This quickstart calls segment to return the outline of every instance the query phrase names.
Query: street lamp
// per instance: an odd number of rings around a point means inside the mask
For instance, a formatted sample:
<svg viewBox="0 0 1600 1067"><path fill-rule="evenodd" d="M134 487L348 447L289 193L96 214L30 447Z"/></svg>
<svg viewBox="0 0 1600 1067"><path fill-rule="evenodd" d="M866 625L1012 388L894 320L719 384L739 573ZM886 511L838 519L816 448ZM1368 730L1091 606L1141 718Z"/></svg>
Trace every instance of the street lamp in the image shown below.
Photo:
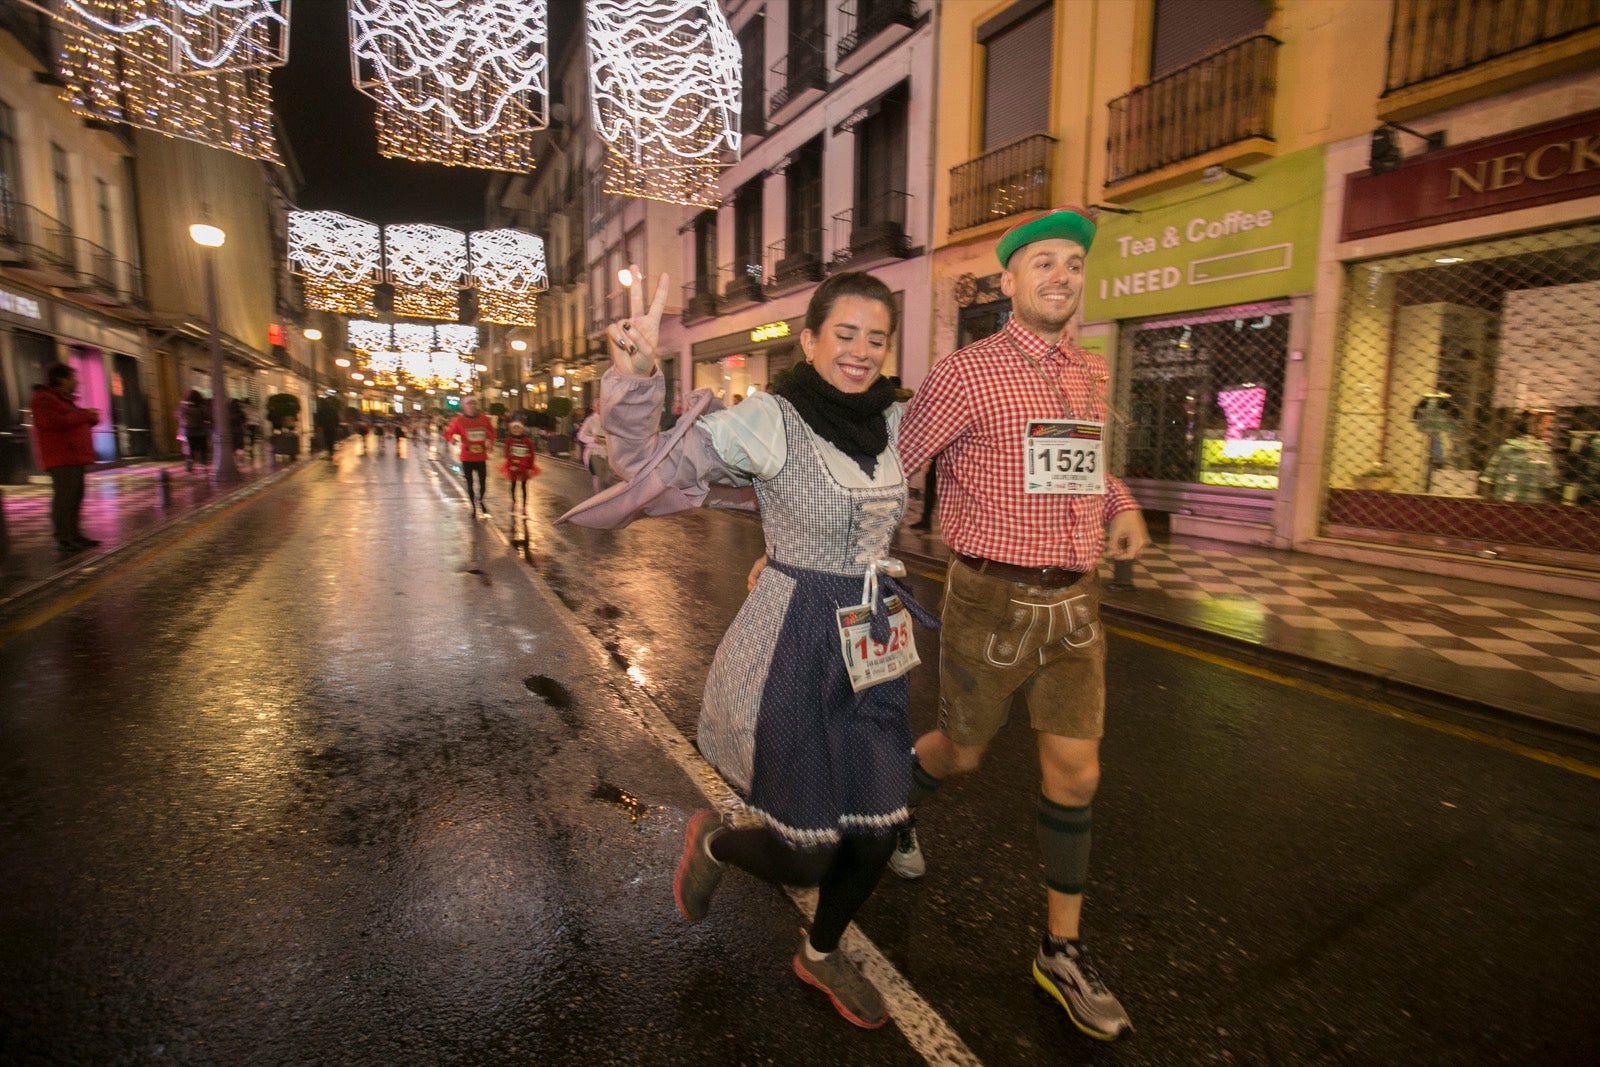
<svg viewBox="0 0 1600 1067"><path fill-rule="evenodd" d="M234 459L218 318L217 296L213 254L209 251L201 253L206 286L207 312L209 323L210 363L213 411L214 453L214 476L218 481L235 480L239 473ZM195 223L188 228L191 239L205 250L221 248L227 236L221 228L205 223Z"/></svg>

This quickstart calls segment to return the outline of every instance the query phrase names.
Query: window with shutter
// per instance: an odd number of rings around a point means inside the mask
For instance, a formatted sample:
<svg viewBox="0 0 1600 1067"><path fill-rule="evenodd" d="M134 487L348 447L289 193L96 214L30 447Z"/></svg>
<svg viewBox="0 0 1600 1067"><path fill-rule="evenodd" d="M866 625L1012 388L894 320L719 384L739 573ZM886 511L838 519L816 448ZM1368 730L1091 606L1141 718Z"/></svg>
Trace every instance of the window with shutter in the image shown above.
<svg viewBox="0 0 1600 1067"><path fill-rule="evenodd" d="M985 50L983 149L984 154L1030 134L1049 131L1054 27L1052 4L1021 3L979 27L978 40Z"/></svg>
<svg viewBox="0 0 1600 1067"><path fill-rule="evenodd" d="M1265 32L1270 5L1262 0L1208 0L1202 4L1190 0L1156 0L1152 39L1150 81L1155 81L1203 57L1241 40Z"/></svg>

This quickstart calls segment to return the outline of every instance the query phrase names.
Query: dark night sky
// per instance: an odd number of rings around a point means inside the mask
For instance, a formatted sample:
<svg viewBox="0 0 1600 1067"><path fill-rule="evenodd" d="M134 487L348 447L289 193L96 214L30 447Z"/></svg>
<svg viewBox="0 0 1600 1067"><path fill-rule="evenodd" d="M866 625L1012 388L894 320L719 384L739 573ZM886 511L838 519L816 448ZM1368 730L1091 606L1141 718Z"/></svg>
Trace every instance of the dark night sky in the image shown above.
<svg viewBox="0 0 1600 1067"><path fill-rule="evenodd" d="M377 152L373 113L377 105L351 85L348 27L344 0L301 0L293 5L289 64L271 73L273 101L303 178L297 206L309 210L332 209L374 222L427 222L464 228L481 226L488 171L384 159Z"/></svg>

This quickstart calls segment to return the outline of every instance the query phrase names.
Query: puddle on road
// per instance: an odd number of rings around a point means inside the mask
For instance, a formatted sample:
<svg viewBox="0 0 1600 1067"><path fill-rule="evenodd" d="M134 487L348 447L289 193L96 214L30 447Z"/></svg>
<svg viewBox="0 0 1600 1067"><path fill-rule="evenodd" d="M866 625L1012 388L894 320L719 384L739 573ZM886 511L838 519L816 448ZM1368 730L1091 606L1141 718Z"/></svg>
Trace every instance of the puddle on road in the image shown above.
<svg viewBox="0 0 1600 1067"><path fill-rule="evenodd" d="M560 710L569 709L572 705L571 693L555 680L543 675L533 675L524 679L524 686L553 708Z"/></svg>
<svg viewBox="0 0 1600 1067"><path fill-rule="evenodd" d="M591 793L592 798L618 804L628 813L630 820L637 829L648 810L637 797L613 784L600 782Z"/></svg>

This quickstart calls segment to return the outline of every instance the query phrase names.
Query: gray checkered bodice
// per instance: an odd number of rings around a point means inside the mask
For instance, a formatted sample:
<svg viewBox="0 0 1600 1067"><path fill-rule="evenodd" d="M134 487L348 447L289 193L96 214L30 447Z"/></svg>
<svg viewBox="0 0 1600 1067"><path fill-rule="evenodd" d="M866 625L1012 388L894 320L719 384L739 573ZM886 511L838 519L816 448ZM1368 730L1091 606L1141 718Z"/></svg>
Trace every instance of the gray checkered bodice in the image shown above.
<svg viewBox="0 0 1600 1067"><path fill-rule="evenodd" d="M888 555L891 539L904 510L907 489L896 451L896 434L891 432L888 448L878 458L878 465L890 464L895 476L890 484L867 488L848 488L839 484L818 454L812 436L793 406L780 397L778 401L786 437L786 462L775 478L756 482L768 557L790 566L834 574L862 575L871 563Z"/></svg>

